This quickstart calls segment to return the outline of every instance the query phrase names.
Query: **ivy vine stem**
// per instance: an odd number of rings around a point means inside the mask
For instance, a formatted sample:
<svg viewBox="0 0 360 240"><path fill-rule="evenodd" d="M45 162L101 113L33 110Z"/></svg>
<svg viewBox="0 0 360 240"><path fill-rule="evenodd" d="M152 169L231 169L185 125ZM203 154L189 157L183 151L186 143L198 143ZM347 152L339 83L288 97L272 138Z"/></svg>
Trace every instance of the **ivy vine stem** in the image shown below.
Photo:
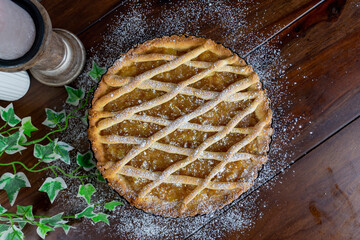
<svg viewBox="0 0 360 240"><path fill-rule="evenodd" d="M68 178L77 179L81 182L79 188L77 197L82 198L86 201L87 207L82 211L72 216L65 216L61 213L51 216L45 216L33 215L33 205L23 206L17 205L17 212L7 212L8 210L0 205L1 228L0 239L24 239L24 234L22 230L26 223L37 226L37 234L44 239L49 232L61 227L66 233L72 228L65 219L77 219L85 217L90 219L95 223L102 221L109 224L109 215L102 212L93 212L94 208L104 204L104 208L114 212L116 206L122 205L122 203L117 201L112 201L107 203L103 202L94 205L91 202L91 197L97 189L90 183L84 184L85 178L98 177L101 181L101 175L99 171L91 174L83 175L79 174L79 169L84 168L87 172L94 168L93 155L90 150L84 154L77 152L76 161L79 166L72 171L66 172L60 166L53 165L52 161L60 160L69 165L71 161L69 151L75 149L68 144L57 139L52 139L55 133L64 132L69 126L70 119L77 119L86 120L88 115L87 111L79 111L89 106L90 96L98 85L94 85L84 95L84 89L75 89L69 86L65 86L68 96L66 102L78 107L66 113L65 109L57 113L51 109L45 109L47 118L42 124L52 128L50 131L40 138L26 142L31 139L31 133L38 130L31 122L31 116L22 119L15 115L13 104L12 102L5 108L0 107L0 118L5 121L5 124L0 126L0 157L5 153L10 155L22 151L25 146L34 145L34 149L33 154L37 161L27 166L22 161L14 161L6 163L0 163L0 167L5 166L11 166L15 174L5 173L1 176L2 183L1 188L7 192L9 202L12 207L15 202L16 197L21 188L30 187L30 183L24 172L17 172L17 168L26 171L34 173L51 170L56 178L48 176L38 191L46 193L52 204L60 190L67 189L67 185L61 175ZM87 74L97 82L106 71L93 62L93 69ZM49 142L44 145L38 143L45 141ZM39 165L42 163L48 163L44 166Z"/></svg>
<svg viewBox="0 0 360 240"><path fill-rule="evenodd" d="M14 226L13 218L11 216L9 217L10 219L11 228L12 228L14 232L16 232Z"/></svg>
<svg viewBox="0 0 360 240"><path fill-rule="evenodd" d="M1 130L7 126L7 122L2 126L0 127L0 131Z"/></svg>
<svg viewBox="0 0 360 240"><path fill-rule="evenodd" d="M18 127L13 127L5 131L0 133L1 135L4 134L8 134L13 130L15 130L21 128L20 126L16 126ZM1 131L1 127L0 129Z"/></svg>
<svg viewBox="0 0 360 240"><path fill-rule="evenodd" d="M66 173L60 168L56 166L50 166L35 170L34 168L39 165L43 161L39 160L33 167L29 168L21 162L16 161L9 163L0 163L0 166L7 166L12 165L14 173L16 175L16 164L20 165L25 169L30 172L35 172L33 173L44 171L50 169L54 173L55 177L59 176L55 170L60 172L64 175L70 178L75 178L80 180L82 185L84 185L82 178L90 177L94 177L98 176L94 174L82 176L77 176L73 174L78 171L80 167L77 168L72 172L70 174ZM36 144L46 139L51 142L54 142L50 137L52 134L66 130L69 124L69 119L74 118L80 118L77 116L73 116L74 113L83 109L88 103L90 95L95 90L96 84L87 92L85 102L83 98L80 103L80 107L73 110L67 115L65 120L65 124L62 128L57 122L58 129L52 131L48 133L44 136L42 138L27 142L21 144L25 146ZM0 134L8 133L13 130L21 128L19 127L13 127L1 133ZM5 125L0 128L1 129L7 126L6 122ZM3 153L4 151L0 152L0 158Z"/></svg>
<svg viewBox="0 0 360 240"><path fill-rule="evenodd" d="M74 216L66 216L62 217L62 219L73 219L77 217Z"/></svg>
<svg viewBox="0 0 360 240"><path fill-rule="evenodd" d="M7 212L6 213L0 214L0 217L5 217L9 219L12 225L14 225L13 218L20 218L25 221L33 225L39 225L39 223L35 221L29 219L15 213ZM45 219L52 218L49 216L33 215L34 218ZM77 218L75 216L62 216L61 219Z"/></svg>
<svg viewBox="0 0 360 240"><path fill-rule="evenodd" d="M43 171L50 169L54 171L55 171L55 169L62 173L64 175L70 178L75 178L80 179L90 177L95 177L99 176L95 174L84 175L80 176L69 174L62 170L60 167L56 166L50 166L35 170L31 168L28 168L24 163L17 161L13 161L15 162L5 163L0 163L0 166L8 166L18 164L22 166L27 171L35 173Z"/></svg>
<svg viewBox="0 0 360 240"><path fill-rule="evenodd" d="M37 162L37 163L33 165L30 169L32 170L36 167L42 162L40 161Z"/></svg>
<svg viewBox="0 0 360 240"><path fill-rule="evenodd" d="M12 216L9 216L10 222L12 227L14 225L13 221Z"/></svg>
<svg viewBox="0 0 360 240"><path fill-rule="evenodd" d="M15 164L12 164L14 174L16 174L16 169Z"/></svg>
<svg viewBox="0 0 360 240"><path fill-rule="evenodd" d="M96 85L95 85L88 91L86 95L85 102L83 100L85 99L82 99L80 103L80 107L73 110L67 115L65 120L65 124L62 128L60 125L59 128L48 133L44 136L42 138L27 142L22 145L26 146L31 145L41 142L46 139L50 137L50 135L66 130L69 124L69 119L74 118L79 118L76 116L72 116L72 114L83 109L86 105L87 106L90 94L95 90Z"/></svg>
<svg viewBox="0 0 360 240"><path fill-rule="evenodd" d="M78 171L81 167L82 166L78 166L76 169L71 172L71 174L73 174Z"/></svg>
<svg viewBox="0 0 360 240"><path fill-rule="evenodd" d="M6 212L8 213L6 213L0 214L0 217L5 217L9 218L9 221L10 219L12 225L14 225L13 218L13 217L17 218L21 218L22 220L32 224L34 225L38 225L38 223L29 219L28 219L23 216L19 215L15 213Z"/></svg>

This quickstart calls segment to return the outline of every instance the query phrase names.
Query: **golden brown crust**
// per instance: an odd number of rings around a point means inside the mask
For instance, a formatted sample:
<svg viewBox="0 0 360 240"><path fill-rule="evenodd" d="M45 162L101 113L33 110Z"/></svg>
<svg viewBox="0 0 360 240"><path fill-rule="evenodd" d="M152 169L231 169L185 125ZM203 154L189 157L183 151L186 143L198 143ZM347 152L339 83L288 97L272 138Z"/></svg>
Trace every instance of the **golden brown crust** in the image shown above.
<svg viewBox="0 0 360 240"><path fill-rule="evenodd" d="M94 95L92 108L89 112L89 137L97 161L97 167L113 188L134 206L152 213L168 217L184 217L207 213L223 207L233 201L252 186L258 172L267 160L266 155L260 155L238 152L256 140L256 147L261 149L261 153L267 153L272 132L270 125L272 116L265 90L262 90L257 74L243 60L221 45L207 39L194 37L174 36L154 39L146 42L130 50L118 60L114 64L103 77ZM137 116L136 113L157 106L180 94L199 97L207 100L209 107L202 105L194 111L194 115L198 116L224 101L246 101L237 99L253 99L252 103L235 116L226 126L216 128L217 133L213 137L209 137L192 152L187 149L161 144L157 141L180 127L202 129L208 127L213 129L215 126L204 125L204 127L188 122L187 115L180 117L173 121L146 116ZM145 151L151 147L162 151L183 154L186 158L173 164L160 174L144 169L135 169L127 164L139 154ZM124 136L101 136L100 132L128 119L143 119L147 121L165 126L151 137L143 139ZM104 107L115 99L138 88L151 90L152 86L165 91L164 101L159 101L160 97L155 99L150 107L145 107L146 102L139 105L140 110L130 106L120 111L105 111ZM239 80L219 93L190 87L194 83L217 71L230 72L244 77ZM203 69L191 83L188 79L175 85L171 83L151 82L152 76L175 69L182 64ZM206 179L180 175L173 175L174 172L190 164L200 157L205 155L220 162L211 171ZM149 193L162 184L174 184L179 181L183 184L193 185L194 189L180 202L169 202ZM232 161L238 161L236 157L251 160L244 177L238 182L218 182L211 180L217 175ZM162 59L167 63L131 78L119 77L118 72L136 62L143 61L158 61ZM204 151L210 146L226 136L231 132L243 132L246 136L231 147L226 154ZM122 158L115 162L109 161L106 157L104 146L119 143L131 144L135 147ZM235 120L239 121L253 112L259 121L252 128L237 128ZM150 182L139 191L135 191L125 177L127 176L135 178L139 176ZM221 58L212 63L197 61L192 60L206 51L210 51ZM180 56L173 56L169 54L148 53L157 48L168 48L186 52ZM205 189L215 189L217 194L205 197L199 194ZM178 119L180 123L176 126Z"/></svg>

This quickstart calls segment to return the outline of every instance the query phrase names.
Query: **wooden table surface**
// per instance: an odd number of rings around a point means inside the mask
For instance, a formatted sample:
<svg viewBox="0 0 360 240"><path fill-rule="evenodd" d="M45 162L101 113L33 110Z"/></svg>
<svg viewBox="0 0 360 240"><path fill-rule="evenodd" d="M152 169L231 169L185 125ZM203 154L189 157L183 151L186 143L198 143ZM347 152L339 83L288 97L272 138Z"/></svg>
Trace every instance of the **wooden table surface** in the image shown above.
<svg viewBox="0 0 360 240"><path fill-rule="evenodd" d="M125 202L110 218L111 226L101 223L94 225L88 220L71 222L75 228L66 235L59 229L48 234L48 239L270 239L360 239L360 28L360 0L303 0L185 1L130 1L44 0L40 1L48 11L54 27L64 28L77 34L87 50L88 60L86 72L94 59L100 66L109 67L112 62L134 45L163 35L184 34L207 37L225 45L245 59L259 74L269 95L274 115L273 129L275 129L268 162L260 173L255 185L238 199L223 209L207 215L183 219L171 219L154 216L135 209L103 183L98 183L105 196L97 196L102 200L116 199ZM32 116L32 121L40 130L34 133L33 139L43 136L47 130L41 124L45 118L44 108L62 110L67 96L65 89L48 87L31 78L31 87L26 96L14 103L16 114L21 117ZM60 212L71 214L82 208L77 203L69 204L75 196L75 191L70 190L51 204L45 194L37 191L47 176L52 176L51 171L38 174L26 173L33 187L20 190L16 205L34 205L34 212L38 215L50 215ZM31 167L36 161L30 149L22 154L1 156L1 162L9 161L14 157ZM75 87L92 85L91 80L83 74L69 86ZM15 211L15 207L10 208L5 191L0 191L0 205ZM28 239L38 239L34 228L25 226L24 231ZM77 143L82 153L88 148L88 141ZM0 176L13 168L1 167ZM2 107L8 106L8 102L0 101Z"/></svg>

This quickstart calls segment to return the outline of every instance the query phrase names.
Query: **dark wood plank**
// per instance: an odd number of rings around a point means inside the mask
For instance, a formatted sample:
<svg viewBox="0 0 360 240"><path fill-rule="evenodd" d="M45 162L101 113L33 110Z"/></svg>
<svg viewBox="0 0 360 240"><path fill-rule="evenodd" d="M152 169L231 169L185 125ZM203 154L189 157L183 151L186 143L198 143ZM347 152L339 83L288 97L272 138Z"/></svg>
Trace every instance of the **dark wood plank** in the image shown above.
<svg viewBox="0 0 360 240"><path fill-rule="evenodd" d="M82 31L112 10L120 6L126 1L122 0L104 0L100 1L74 0L53 1L51 0L44 0L40 2L47 10L51 19L53 27L56 28L62 28L68 30L77 34Z"/></svg>
<svg viewBox="0 0 360 240"><path fill-rule="evenodd" d="M222 22L217 14L225 10L215 8L212 15L206 15L197 10L193 13L192 17L199 13L201 21L196 24L187 24L191 19L184 12L184 3L179 2L169 3L164 3L160 1L154 1L150 5L143 3L125 5L114 12L115 16L110 15L95 25L91 30L80 35L80 39L85 39L84 43L87 49L95 49L88 54L103 65L109 65L123 53L136 44L158 36L184 33L211 38L230 47L240 54L244 55L263 41L271 36L317 4L317 1L300 2L296 1L266 1L252 5L247 2L227 4L234 9L247 9L247 11L232 10L229 14L234 19L225 19L234 23ZM101 231L93 232L94 236L113 238L120 236L125 239L135 239L139 236L151 239L166 239L170 235L180 239L184 237L201 224L205 223L215 215L211 214L204 216L199 216L192 219L166 219L150 215L134 209L127 205L111 219L114 226L123 226L113 231L105 226L101 228ZM77 225L78 229L65 238L72 239L79 238L77 234L88 230L87 224ZM132 224L134 230L130 233L123 234L127 231L125 225ZM178 22L169 23L170 15L174 22L175 16L182 20ZM57 232L60 239L65 237L62 232ZM280 13L275 9L279 9L284 6L284 10ZM164 14L167 10L171 12L168 16ZM162 16L162 21L157 20L158 16ZM217 24L223 24L219 30ZM99 38L100 33L105 38ZM243 15L236 14L241 11ZM106 24L111 25L109 29ZM51 232L50 236L55 237ZM186 10L191 11L191 7ZM236 43L232 40L236 38ZM148 235L150 231L153 235ZM147 222L152 224L143 224ZM258 14L258 18L254 17ZM241 27L233 27L239 25Z"/></svg>
<svg viewBox="0 0 360 240"><path fill-rule="evenodd" d="M217 3L213 7L205 5L200 1L179 1L175 2L160 1L129 3L125 4L80 35L82 41L89 51L89 63L94 60L107 67L121 54L137 43L163 35L178 34L187 34L207 37L223 43L241 55L245 55L253 49L316 5L320 1L302 1L268 0L266 1L246 1L239 3L231 2ZM65 236L60 230L48 235L52 239L87 239L89 234L94 237L115 238L119 236L126 238L134 238L138 232L142 231L150 238L168 238L169 234L177 238L183 238L214 217L222 213L222 211L189 219L166 219L147 214L126 204L121 210L114 213L111 219L113 225L109 227L100 223L98 227L89 229L90 223L86 221L81 223L72 223L79 228L71 232L69 236ZM33 116L35 125L41 129L36 136L41 136L46 132L40 123L46 118L43 111L45 107L61 109L66 98L65 90L61 88L52 88L40 85L33 80L30 92L20 101L15 102L16 113L22 117L29 115ZM45 194L36 191L46 177L46 173L33 175L29 174L33 188L25 189L20 192L17 204L24 205L34 203L35 212L39 215L49 215L63 211L70 213L76 213L81 207L81 201L74 200L70 205L68 199L73 199L77 194L75 189L71 189L52 205L48 201ZM120 198L103 184L99 184L99 193L97 200L101 199L101 194L104 194L106 200ZM35 162L31 150L18 158L26 164L31 166ZM82 77L71 85L78 87L86 85L87 80L91 86L91 79ZM32 228L26 228L25 233L32 239L36 239L36 235ZM7 198L3 193L0 197L0 203L8 207ZM84 139L75 146L88 146L88 140ZM129 233L125 226L131 224L133 232ZM1 172L11 171L11 168L2 168ZM87 236L78 236L82 233L87 233ZM190 16L185 10L192 12ZM0 102L2 107L7 104ZM3 161L10 161L9 157ZM268 66L269 62L263 65Z"/></svg>
<svg viewBox="0 0 360 240"><path fill-rule="evenodd" d="M356 1L347 1L329 0L320 6L260 48L248 55L247 61L257 69L262 76L265 88L272 102L272 107L274 114L273 126L275 130L272 143L272 148L269 155L269 163L262 172L265 181L272 176L268 171L276 172L298 158L359 115L360 95L360 24L358 20L360 15L360 9ZM271 58L273 49L279 49L279 54L275 58Z"/></svg>
<svg viewBox="0 0 360 240"><path fill-rule="evenodd" d="M232 209L194 235L189 239L212 239L291 239L295 240L310 239L327 239L331 240L354 239L359 239L360 229L360 150L359 146L360 130L360 119L358 119L325 142L301 160L296 162L287 170L259 188L258 192L248 196L252 205L252 210L244 206L240 206L235 210L239 215L252 216L253 225L245 225L231 231L221 231L215 232L214 229L227 229L227 225L231 225ZM249 202L246 197L243 202Z"/></svg>
<svg viewBox="0 0 360 240"><path fill-rule="evenodd" d="M124 4L113 13L103 19L93 27L91 31L84 32L81 36L82 39L86 39L85 44L87 48L97 46L97 51L100 51L99 46L105 46L104 39L94 33L100 33L104 36L110 35L116 37L123 38L123 41L117 40L119 44L113 54L117 57L122 53L127 51L135 45L154 38L166 35L181 34L199 36L209 38L223 44L242 56L249 52L267 39L283 29L297 19L322 2L324 0L304 0L300 1L294 0L236 1L209 2L204 0L171 1L153 0L154 1L135 2L131 2ZM114 42L109 41L109 44L114 44ZM113 26L110 29L107 25Z"/></svg>
<svg viewBox="0 0 360 240"><path fill-rule="evenodd" d="M254 189L269 180L289 164L304 155L308 151L355 118L360 115L360 75L359 58L360 50L360 24L359 20L360 9L356 1L327 1L312 12L281 33L275 38L249 55L247 61L255 66L263 76L264 84L272 101L272 108L274 112L274 125L275 131L269 156L269 161L265 166L255 184ZM234 208L228 211L239 212L244 198L250 191L233 204ZM275 49L280 49L279 55L275 57L270 53Z"/></svg>

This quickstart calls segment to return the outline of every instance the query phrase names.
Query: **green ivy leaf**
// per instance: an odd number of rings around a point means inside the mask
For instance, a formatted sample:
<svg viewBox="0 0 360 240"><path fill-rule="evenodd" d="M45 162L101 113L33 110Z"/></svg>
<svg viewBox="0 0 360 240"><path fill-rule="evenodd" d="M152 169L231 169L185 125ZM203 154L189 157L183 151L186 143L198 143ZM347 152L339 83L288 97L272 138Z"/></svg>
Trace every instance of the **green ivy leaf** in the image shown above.
<svg viewBox="0 0 360 240"><path fill-rule="evenodd" d="M47 118L46 119L42 124L47 126L51 128L53 128L57 126L61 123L65 121L66 117L66 114L64 110L60 111L61 112L56 112L50 109L46 108L45 110Z"/></svg>
<svg viewBox="0 0 360 240"><path fill-rule="evenodd" d="M79 218L84 217L91 218L97 215L97 214L93 212L94 208L94 206L92 205L90 206L89 206L86 208L81 212L75 215L75 218Z"/></svg>
<svg viewBox="0 0 360 240"><path fill-rule="evenodd" d="M95 173L97 176L97 180L100 182L106 182L106 181L98 169L96 169Z"/></svg>
<svg viewBox="0 0 360 240"><path fill-rule="evenodd" d="M31 132L37 131L38 129L34 126L33 125L31 122L31 117L27 117L23 118L21 122L22 124L21 128L19 129L23 129L25 135L28 135L26 136L31 137Z"/></svg>
<svg viewBox="0 0 360 240"><path fill-rule="evenodd" d="M20 145L24 142L23 136L24 138L23 131L24 130L21 130L7 137L0 135L0 141L2 142L0 145L2 146L1 148L4 148L4 144L6 145L5 150L6 153L10 155L13 154L14 154L23 150L27 148L24 147ZM5 149L1 150L3 151Z"/></svg>
<svg viewBox="0 0 360 240"><path fill-rule="evenodd" d="M26 176L23 172L19 172L15 174L16 175L9 173L4 173L0 179L0 189L6 190L9 200L11 207L14 203L18 194L19 190L24 187L29 187L31 186Z"/></svg>
<svg viewBox="0 0 360 240"><path fill-rule="evenodd" d="M28 221L21 218L13 218L13 222L18 224L19 228L22 229L23 229L27 222ZM0 218L0 221L8 221L8 220L7 218L3 218L5 219Z"/></svg>
<svg viewBox="0 0 360 240"><path fill-rule="evenodd" d="M25 135L23 130L21 130L23 129L19 130L20 134L19 143L19 145L24 145L27 141L27 139Z"/></svg>
<svg viewBox="0 0 360 240"><path fill-rule="evenodd" d="M8 211L6 210L8 209L6 209L0 205L0 215Z"/></svg>
<svg viewBox="0 0 360 240"><path fill-rule="evenodd" d="M101 77L106 71L106 69L100 67L93 61L92 69L88 74L91 78L97 82L101 79Z"/></svg>
<svg viewBox="0 0 360 240"><path fill-rule="evenodd" d="M34 217L32 212L33 208L33 206L32 205L26 206L19 206L18 204L16 214L21 215L19 216L24 216L26 218L30 220L34 220Z"/></svg>
<svg viewBox="0 0 360 240"><path fill-rule="evenodd" d="M102 213L97 213L97 215L93 217L92 218L93 222L96 223L100 221L102 221L108 224L109 226L110 224L108 219L109 215Z"/></svg>
<svg viewBox="0 0 360 240"><path fill-rule="evenodd" d="M109 210L113 211L114 210L116 206L123 205L123 203L118 201L113 201L106 203L104 207Z"/></svg>
<svg viewBox="0 0 360 240"><path fill-rule="evenodd" d="M83 155L79 153L77 153L76 162L77 160L78 165L83 167L87 172L95 167L95 161L93 159L93 155L91 151L89 151Z"/></svg>
<svg viewBox="0 0 360 240"><path fill-rule="evenodd" d="M44 224L38 224L37 233L42 239L44 239L48 232L53 231L54 231L54 228L51 227Z"/></svg>
<svg viewBox="0 0 360 240"><path fill-rule="evenodd" d="M84 93L83 89L75 89L71 87L67 86L65 86L66 90L68 94L68 99L67 97L66 103L68 103L72 105L77 106L79 104L79 100L83 98L85 94Z"/></svg>
<svg viewBox="0 0 360 240"><path fill-rule="evenodd" d="M8 146L6 137L5 137L1 135L0 136L0 153L4 151L5 151L5 150Z"/></svg>
<svg viewBox="0 0 360 240"><path fill-rule="evenodd" d="M16 222L18 223L20 229L23 229L27 223L26 221L20 221Z"/></svg>
<svg viewBox="0 0 360 240"><path fill-rule="evenodd" d="M73 147L66 143L61 141L58 141L55 147L55 153L60 157L58 158L67 164L70 164L70 160L69 151L73 150Z"/></svg>
<svg viewBox="0 0 360 240"><path fill-rule="evenodd" d="M15 225L11 226L13 227L9 226L9 228L5 231L0 231L0 234L1 240L23 240L25 236L24 235L22 231Z"/></svg>
<svg viewBox="0 0 360 240"><path fill-rule="evenodd" d="M61 229L62 227L64 231L66 235L67 235L70 229L74 227L69 226L71 225L63 224L62 226L61 224Z"/></svg>
<svg viewBox="0 0 360 240"><path fill-rule="evenodd" d="M8 123L11 127L13 127L18 124L21 120L18 116L16 116L14 111L13 104L11 103L5 108L0 107L1 117L4 121Z"/></svg>
<svg viewBox="0 0 360 240"><path fill-rule="evenodd" d="M96 190L95 187L91 184L87 184L85 185L81 185L79 188L78 194L77 197L81 197L85 199L88 204L90 204L90 200L93 193L97 191Z"/></svg>
<svg viewBox="0 0 360 240"><path fill-rule="evenodd" d="M55 150L56 140L55 140L46 145L35 144L33 153L34 157L39 159L46 163L49 163L59 158L59 155L55 153Z"/></svg>
<svg viewBox="0 0 360 240"><path fill-rule="evenodd" d="M40 223L49 225L55 227L53 228L61 227L68 222L62 219L62 217L63 213L60 213L48 218L44 218L40 219Z"/></svg>
<svg viewBox="0 0 360 240"><path fill-rule="evenodd" d="M52 203L53 203L60 190L66 189L67 187L67 186L64 180L60 177L58 177L54 179L50 177L48 177L39 189L39 191L47 193L48 196L51 202Z"/></svg>
<svg viewBox="0 0 360 240"><path fill-rule="evenodd" d="M12 226L5 224L0 224L0 237L4 236L2 235ZM1 237L0 239L2 239Z"/></svg>
<svg viewBox="0 0 360 240"><path fill-rule="evenodd" d="M88 117L89 113L88 115L88 110L86 110L84 116L82 117L81 118L82 123L86 126L88 126Z"/></svg>

